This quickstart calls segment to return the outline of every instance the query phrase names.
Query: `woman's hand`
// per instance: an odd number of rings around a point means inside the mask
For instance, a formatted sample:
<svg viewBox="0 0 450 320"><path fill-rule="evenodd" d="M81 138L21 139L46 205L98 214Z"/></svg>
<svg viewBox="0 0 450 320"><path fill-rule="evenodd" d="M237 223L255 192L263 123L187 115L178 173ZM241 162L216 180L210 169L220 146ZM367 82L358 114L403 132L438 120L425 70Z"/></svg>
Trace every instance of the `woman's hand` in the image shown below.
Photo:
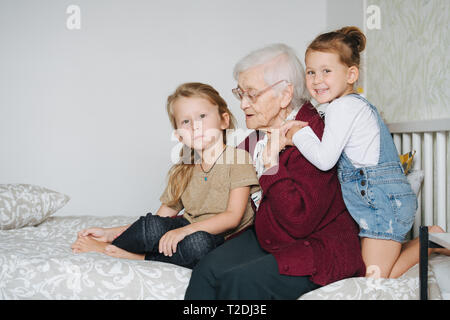
<svg viewBox="0 0 450 320"><path fill-rule="evenodd" d="M292 138L296 132L304 127L308 126L308 122L298 121L294 120L290 120L285 123L279 128L266 128L265 131L268 137L268 142L263 152L263 162L266 169L278 164L278 158L279 154L285 147L289 145L293 145Z"/></svg>
<svg viewBox="0 0 450 320"><path fill-rule="evenodd" d="M278 164L279 153L289 144L289 142L286 137L286 131L281 128L269 128L265 130L268 138L268 141L262 155L264 166L267 169Z"/></svg>
<svg viewBox="0 0 450 320"><path fill-rule="evenodd" d="M280 138L282 139L279 134L279 129L267 129L266 133L268 137L268 141L262 153L262 158L265 169L272 167L278 164L279 157L279 153L284 147L282 141L280 144Z"/></svg>
<svg viewBox="0 0 450 320"><path fill-rule="evenodd" d="M190 234L190 233L187 228L183 227L181 228L180 228L169 231L162 236L159 242L159 253L163 253L166 256L171 256L175 253L177 248L177 244Z"/></svg>

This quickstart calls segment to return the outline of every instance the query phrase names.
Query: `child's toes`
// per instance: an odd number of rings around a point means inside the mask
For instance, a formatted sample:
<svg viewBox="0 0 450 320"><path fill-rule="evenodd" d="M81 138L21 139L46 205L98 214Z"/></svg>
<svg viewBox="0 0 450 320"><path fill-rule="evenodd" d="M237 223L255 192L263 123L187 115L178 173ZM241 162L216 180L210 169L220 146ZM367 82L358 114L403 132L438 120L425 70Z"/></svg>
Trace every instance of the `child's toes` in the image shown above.
<svg viewBox="0 0 450 320"><path fill-rule="evenodd" d="M79 246L77 244L73 244L71 247L73 253L79 253L81 252Z"/></svg>

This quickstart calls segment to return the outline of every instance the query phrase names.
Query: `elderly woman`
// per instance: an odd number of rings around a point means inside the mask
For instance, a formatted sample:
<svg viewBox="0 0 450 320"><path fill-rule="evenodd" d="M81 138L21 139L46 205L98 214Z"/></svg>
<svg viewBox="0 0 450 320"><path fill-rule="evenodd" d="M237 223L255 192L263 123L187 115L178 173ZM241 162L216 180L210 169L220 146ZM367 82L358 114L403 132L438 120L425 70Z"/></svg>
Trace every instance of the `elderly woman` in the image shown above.
<svg viewBox="0 0 450 320"><path fill-rule="evenodd" d="M241 60L235 67L234 75L239 85L233 91L240 100L248 128L256 130L240 145L252 154L263 194L253 196L256 212L254 226L230 240L209 254L194 268L185 299L295 299L307 292L332 282L349 277L365 275L365 266L362 260L357 226L349 214L343 201L335 168L324 173L308 162L295 147L286 146L286 141L272 129L280 127L286 120L294 119L308 122L318 137L322 136L324 124L315 108L307 101L304 80L304 69L292 49L281 44L266 47L253 52ZM266 135L261 129L272 128Z"/></svg>

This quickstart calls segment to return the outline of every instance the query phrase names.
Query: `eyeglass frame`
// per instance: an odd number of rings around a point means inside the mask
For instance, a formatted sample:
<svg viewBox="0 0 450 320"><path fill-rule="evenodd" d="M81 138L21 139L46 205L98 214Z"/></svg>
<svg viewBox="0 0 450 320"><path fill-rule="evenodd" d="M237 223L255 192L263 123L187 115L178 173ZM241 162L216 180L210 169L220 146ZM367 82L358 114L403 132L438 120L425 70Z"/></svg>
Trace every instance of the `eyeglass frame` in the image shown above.
<svg viewBox="0 0 450 320"><path fill-rule="evenodd" d="M257 99L263 94L275 86L283 82L285 82L290 83L286 80L281 80L259 91L255 94L253 95L249 95L247 91L242 90L239 86L231 90L233 94L240 102L244 99L242 98L247 98L252 103L256 103Z"/></svg>

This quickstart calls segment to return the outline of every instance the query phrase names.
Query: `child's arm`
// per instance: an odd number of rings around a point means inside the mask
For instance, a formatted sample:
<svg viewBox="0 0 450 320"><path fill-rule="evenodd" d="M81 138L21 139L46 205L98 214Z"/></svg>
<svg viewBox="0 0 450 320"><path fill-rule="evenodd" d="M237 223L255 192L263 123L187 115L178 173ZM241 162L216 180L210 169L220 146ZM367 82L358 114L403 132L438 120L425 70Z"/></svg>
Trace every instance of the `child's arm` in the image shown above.
<svg viewBox="0 0 450 320"><path fill-rule="evenodd" d="M350 99L341 99L333 102L329 105L325 119L325 126L323 134L320 139L309 125L295 132L292 137L293 143L303 155L306 159L319 169L326 172L335 166L354 131L361 115L365 112L364 105L354 104Z"/></svg>
<svg viewBox="0 0 450 320"><path fill-rule="evenodd" d="M160 238L159 245L159 252L163 253L167 256L172 256L176 251L177 244L187 236L198 231L205 231L212 234L219 234L235 228L238 226L242 219L247 205L250 193L250 186L240 187L231 190L226 211L218 214L208 219L190 224L184 227L169 231Z"/></svg>
<svg viewBox="0 0 450 320"><path fill-rule="evenodd" d="M172 217L176 216L179 212L179 210L174 210L176 209L171 208L164 204L162 204L158 210L156 214L157 215L161 217Z"/></svg>
<svg viewBox="0 0 450 320"><path fill-rule="evenodd" d="M280 129L283 131L281 132L285 134L287 140L290 145L293 145L292 139L296 132L309 125L307 122L292 120L293 121L289 121Z"/></svg>

